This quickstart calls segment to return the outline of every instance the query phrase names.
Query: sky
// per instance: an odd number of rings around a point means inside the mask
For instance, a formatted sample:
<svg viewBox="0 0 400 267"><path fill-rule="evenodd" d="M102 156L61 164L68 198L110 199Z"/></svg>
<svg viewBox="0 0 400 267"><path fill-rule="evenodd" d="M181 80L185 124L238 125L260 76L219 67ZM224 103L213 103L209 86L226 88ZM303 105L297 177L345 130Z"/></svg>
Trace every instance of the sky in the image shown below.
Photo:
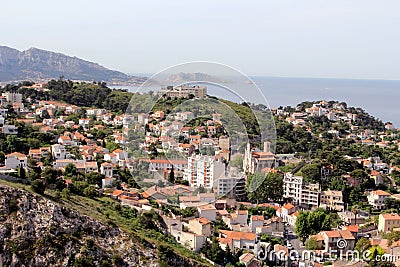
<svg viewBox="0 0 400 267"><path fill-rule="evenodd" d="M219 62L233 67L249 75L291 77L311 77L377 79L400 79L400 0L337 0L333 1L309 0L261 0L243 1L227 0L179 1L175 0L149 1L116 0L110 1L75 0L63 1L45 0L27 1L15 0L2 2L0 21L0 44L23 50L34 47L63 53L98 63L106 67L129 73L154 73L175 64L197 60Z"/></svg>

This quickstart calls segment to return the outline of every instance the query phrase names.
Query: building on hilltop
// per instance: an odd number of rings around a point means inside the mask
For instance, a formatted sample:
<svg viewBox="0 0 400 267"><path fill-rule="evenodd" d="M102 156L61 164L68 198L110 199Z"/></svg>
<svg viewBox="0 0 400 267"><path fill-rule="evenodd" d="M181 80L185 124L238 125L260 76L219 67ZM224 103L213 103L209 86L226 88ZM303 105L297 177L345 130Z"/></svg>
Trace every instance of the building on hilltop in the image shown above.
<svg viewBox="0 0 400 267"><path fill-rule="evenodd" d="M158 94L162 96L164 95L168 97L174 97L187 98L191 95L192 95L197 98L202 98L206 96L207 94L207 90L206 86L188 86L183 85L181 86L168 86L165 88L159 89Z"/></svg>

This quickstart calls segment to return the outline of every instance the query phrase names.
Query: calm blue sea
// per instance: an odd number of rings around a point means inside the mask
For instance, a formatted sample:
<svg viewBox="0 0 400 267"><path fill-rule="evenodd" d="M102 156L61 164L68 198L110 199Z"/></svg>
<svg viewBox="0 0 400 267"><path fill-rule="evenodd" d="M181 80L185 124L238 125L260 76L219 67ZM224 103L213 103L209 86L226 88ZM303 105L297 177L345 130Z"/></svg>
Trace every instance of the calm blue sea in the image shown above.
<svg viewBox="0 0 400 267"><path fill-rule="evenodd" d="M312 100L332 100L345 101L349 106L360 107L369 113L385 122L389 121L395 124L396 127L400 127L400 80L365 80L343 79L323 79L301 78L282 78L260 77L252 77L266 96L271 107L294 105L303 101Z"/></svg>
<svg viewBox="0 0 400 267"><path fill-rule="evenodd" d="M307 78L260 77L251 77L261 90L272 108L289 105L294 106L302 101L325 100L334 100L346 102L349 106L360 107L367 111L367 112L385 122L389 121L393 123L396 127L400 127L400 80L367 80L345 79ZM136 87L129 87L129 91L136 91ZM220 92L218 96L224 97L224 93ZM250 102L258 102L254 99ZM227 94L225 97L230 98Z"/></svg>

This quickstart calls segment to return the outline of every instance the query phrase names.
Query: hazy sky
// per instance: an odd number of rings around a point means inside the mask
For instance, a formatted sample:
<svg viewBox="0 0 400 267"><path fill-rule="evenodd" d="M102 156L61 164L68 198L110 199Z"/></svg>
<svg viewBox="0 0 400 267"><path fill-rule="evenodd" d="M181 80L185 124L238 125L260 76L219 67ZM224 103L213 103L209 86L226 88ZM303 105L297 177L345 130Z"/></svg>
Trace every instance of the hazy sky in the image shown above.
<svg viewBox="0 0 400 267"><path fill-rule="evenodd" d="M329 1L315 0L260 0L244 1L222 0L197 1L181 0L155 1L109 0L105 1L79 0L59 1L49 0L23 1L15 0L1 2L0 29L0 44L10 46L22 50L32 47L61 52L99 63L109 68L131 73L144 72L156 72L171 65L194 60L203 60L219 62L232 66L250 75L285 76L296 77L328 77L400 79L400 1L370 0L334 0Z"/></svg>

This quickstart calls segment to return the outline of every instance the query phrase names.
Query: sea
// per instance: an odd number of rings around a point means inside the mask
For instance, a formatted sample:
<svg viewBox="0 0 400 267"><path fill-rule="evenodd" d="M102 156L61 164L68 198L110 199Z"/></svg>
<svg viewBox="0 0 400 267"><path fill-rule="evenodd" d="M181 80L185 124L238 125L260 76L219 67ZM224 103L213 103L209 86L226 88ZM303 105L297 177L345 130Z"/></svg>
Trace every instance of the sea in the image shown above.
<svg viewBox="0 0 400 267"><path fill-rule="evenodd" d="M268 77L258 76L251 76L251 78L260 89L270 107L275 108L282 106L295 106L299 103L306 101L326 100L327 101L334 100L347 103L349 107L360 107L373 116L384 122L391 122L395 127L400 128L400 80L378 80L356 79L307 78ZM210 85L209 95L214 89L216 97L222 97L233 101L237 100L220 90L216 90L215 86ZM138 87L128 86L115 87L114 88L123 88L133 92L137 91ZM250 102L258 104L258 93ZM153 87L149 89L156 91L158 87ZM247 93L251 95L251 88ZM229 87L229 83L225 86Z"/></svg>

